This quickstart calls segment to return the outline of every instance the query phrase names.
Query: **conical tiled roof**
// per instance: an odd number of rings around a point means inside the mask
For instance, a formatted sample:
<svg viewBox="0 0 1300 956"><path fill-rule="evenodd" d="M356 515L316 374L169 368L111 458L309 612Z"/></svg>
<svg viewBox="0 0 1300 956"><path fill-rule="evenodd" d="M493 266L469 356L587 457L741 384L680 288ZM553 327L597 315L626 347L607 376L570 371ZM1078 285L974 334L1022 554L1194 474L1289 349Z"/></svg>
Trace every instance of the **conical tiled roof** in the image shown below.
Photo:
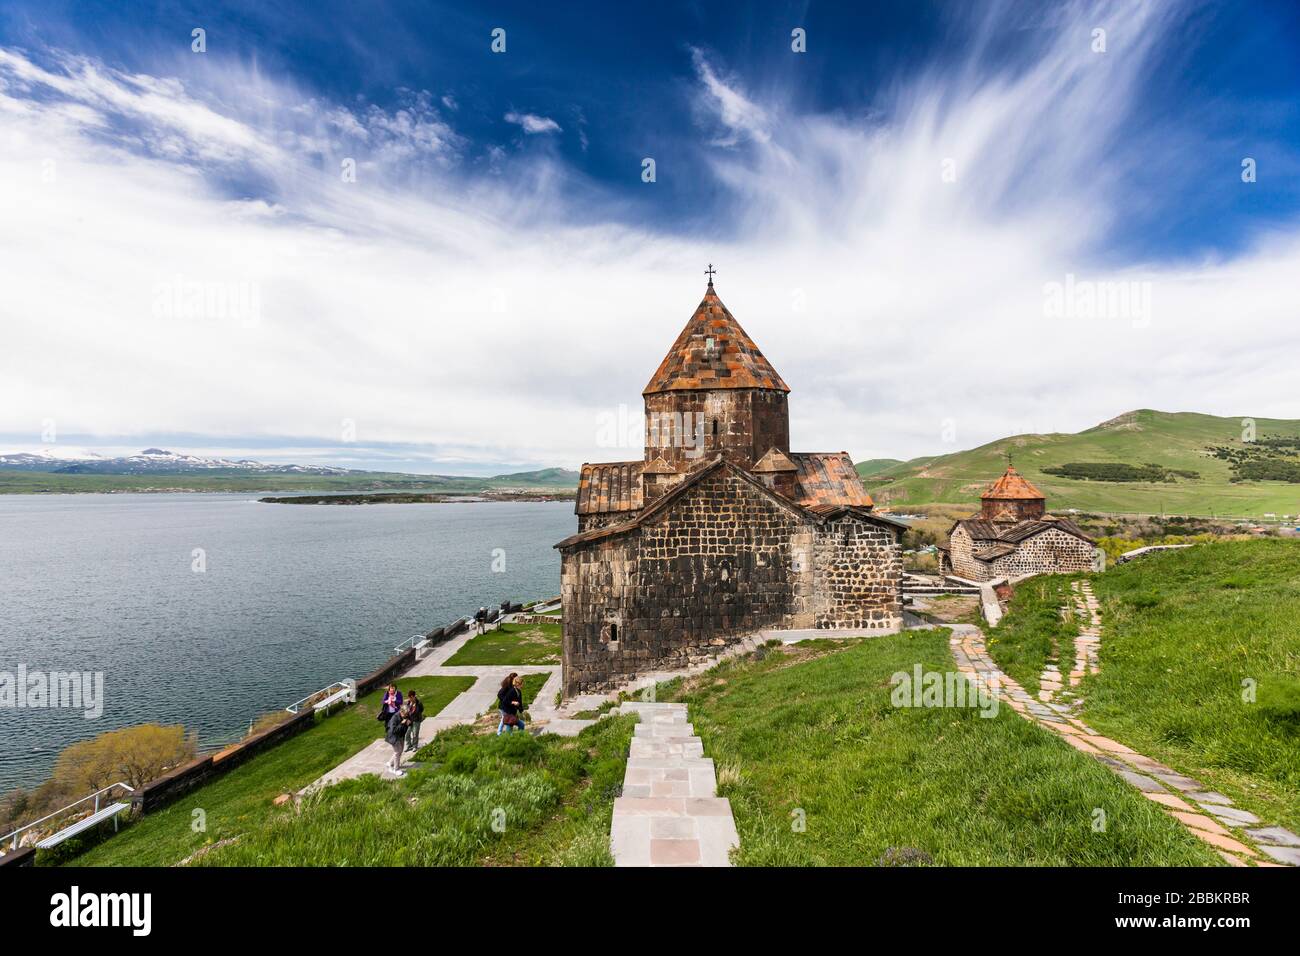
<svg viewBox="0 0 1300 956"><path fill-rule="evenodd" d="M1009 465L1003 475L996 481L981 495L981 499L995 499L999 500L1016 499L1045 499L1045 495L1038 489L1020 475L1013 466Z"/></svg>
<svg viewBox="0 0 1300 956"><path fill-rule="evenodd" d="M720 300L710 282L704 298L642 393L647 394L676 390L699 390L729 388L757 388L789 392L788 387Z"/></svg>

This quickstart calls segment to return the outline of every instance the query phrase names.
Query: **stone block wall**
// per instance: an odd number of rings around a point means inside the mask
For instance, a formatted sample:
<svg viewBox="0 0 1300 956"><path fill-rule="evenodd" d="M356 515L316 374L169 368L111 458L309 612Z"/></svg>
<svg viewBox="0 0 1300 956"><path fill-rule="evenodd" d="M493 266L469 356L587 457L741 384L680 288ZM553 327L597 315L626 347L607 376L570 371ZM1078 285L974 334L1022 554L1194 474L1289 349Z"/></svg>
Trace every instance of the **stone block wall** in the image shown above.
<svg viewBox="0 0 1300 956"><path fill-rule="evenodd" d="M583 532L600 529L615 524L619 524L634 520L638 514L638 510L622 511L578 515L578 532Z"/></svg>
<svg viewBox="0 0 1300 956"><path fill-rule="evenodd" d="M976 544L965 529L959 525L950 536L949 545L949 557L952 574L969 580L980 581L988 579L989 573L988 565L975 559ZM981 543L981 547L987 547L988 543Z"/></svg>
<svg viewBox="0 0 1300 956"><path fill-rule="evenodd" d="M1015 552L989 562L989 575L994 578L1004 576L1012 578L1026 574L1087 572L1093 569L1095 546L1061 530L1053 528L1039 533L1019 543Z"/></svg>
<svg viewBox="0 0 1300 956"><path fill-rule="evenodd" d="M562 558L562 588L564 599L564 694L569 695L606 689L637 673L687 666L692 658L707 654L748 633L767 627L786 626L797 608L796 595L801 585L806 604L812 588L813 562L806 559L800 572L793 569L792 548L799 532L809 533L802 518L733 474L720 470L692 487L665 512L634 531L565 551Z"/></svg>
<svg viewBox="0 0 1300 956"><path fill-rule="evenodd" d="M815 607L814 628L856 628L896 630L902 627L901 585L903 570L900 531L857 516L845 515L818 528L815 534Z"/></svg>
<svg viewBox="0 0 1300 956"><path fill-rule="evenodd" d="M772 446L789 453L788 406L785 393L761 389L721 389L709 391L671 391L646 396L646 462L660 457L677 471L687 472L707 462L720 453L729 460L748 470ZM696 432L701 421L703 432Z"/></svg>

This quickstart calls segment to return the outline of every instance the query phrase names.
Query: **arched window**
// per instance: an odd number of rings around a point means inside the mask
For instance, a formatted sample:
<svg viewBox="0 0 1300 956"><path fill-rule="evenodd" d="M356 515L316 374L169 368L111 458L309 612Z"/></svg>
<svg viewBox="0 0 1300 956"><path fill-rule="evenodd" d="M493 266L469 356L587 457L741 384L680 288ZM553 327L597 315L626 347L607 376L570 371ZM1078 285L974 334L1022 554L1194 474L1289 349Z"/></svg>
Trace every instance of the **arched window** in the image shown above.
<svg viewBox="0 0 1300 956"><path fill-rule="evenodd" d="M610 623L610 642L618 642L618 627L616 623Z"/></svg>

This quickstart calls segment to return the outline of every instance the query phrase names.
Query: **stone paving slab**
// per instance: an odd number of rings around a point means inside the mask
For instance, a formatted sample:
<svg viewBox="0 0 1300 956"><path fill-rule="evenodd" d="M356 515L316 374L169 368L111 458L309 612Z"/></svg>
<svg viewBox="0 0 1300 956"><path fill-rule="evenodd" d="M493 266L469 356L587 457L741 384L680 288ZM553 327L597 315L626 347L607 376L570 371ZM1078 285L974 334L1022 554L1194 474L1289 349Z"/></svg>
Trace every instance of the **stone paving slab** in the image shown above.
<svg viewBox="0 0 1300 956"><path fill-rule="evenodd" d="M1254 839L1265 843L1291 847L1300 847L1300 836L1280 826L1246 830L1246 833Z"/></svg>

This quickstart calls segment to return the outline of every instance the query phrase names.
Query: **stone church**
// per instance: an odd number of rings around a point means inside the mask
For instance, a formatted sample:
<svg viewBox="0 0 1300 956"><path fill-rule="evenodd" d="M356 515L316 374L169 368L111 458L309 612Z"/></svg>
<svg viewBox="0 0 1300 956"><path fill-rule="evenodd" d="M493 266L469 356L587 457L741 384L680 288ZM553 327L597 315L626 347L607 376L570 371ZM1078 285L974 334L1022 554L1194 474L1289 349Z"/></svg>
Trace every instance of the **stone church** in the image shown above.
<svg viewBox="0 0 1300 956"><path fill-rule="evenodd" d="M565 695L605 690L640 673L682 667L760 629L840 628L890 633L901 628L902 522L876 513L847 452L791 452L786 384L717 296L711 277L703 299L644 389L645 451L642 460L582 465L577 501L578 532L555 545L562 555L563 679Z"/></svg>
<svg viewBox="0 0 1300 956"><path fill-rule="evenodd" d="M1071 520L1046 514L1044 494L1008 464L1005 473L982 493L980 514L957 521L950 530L948 546L939 546L940 572L979 582L1034 574L1101 570L1104 565L1104 552Z"/></svg>

